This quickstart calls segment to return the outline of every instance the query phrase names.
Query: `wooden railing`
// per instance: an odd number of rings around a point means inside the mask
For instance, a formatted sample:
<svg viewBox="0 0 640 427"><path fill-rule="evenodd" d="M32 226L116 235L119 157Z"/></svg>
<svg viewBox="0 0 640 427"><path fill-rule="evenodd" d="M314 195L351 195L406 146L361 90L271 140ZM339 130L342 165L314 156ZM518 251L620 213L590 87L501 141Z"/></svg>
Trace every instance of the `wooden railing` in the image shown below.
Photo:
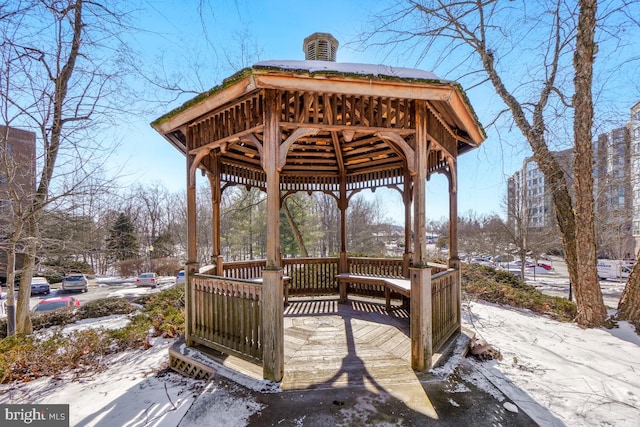
<svg viewBox="0 0 640 427"><path fill-rule="evenodd" d="M250 261L244 261L223 263L223 271L225 277L240 279L248 279L262 277L262 272L266 265L266 260L252 260Z"/></svg>
<svg viewBox="0 0 640 427"><path fill-rule="evenodd" d="M265 266L265 260L225 263L223 267L225 277L197 274L190 276L192 289L191 340L196 343L255 362L262 362L261 321L261 284L245 280L261 277ZM428 264L431 269L433 350L437 352L460 327L460 290L459 271L440 264ZM289 293L293 295L338 295L338 258L286 258L282 260L283 275L290 277ZM383 258L348 258L349 272L353 274L374 275L385 277L402 277L402 260ZM384 287L364 286L349 289L349 293L384 297Z"/></svg>
<svg viewBox="0 0 640 427"><path fill-rule="evenodd" d="M445 272L449 270L449 268L447 265L435 263L428 262L427 265L430 269L431 267L431 272L432 276L437 274L440 273Z"/></svg>
<svg viewBox="0 0 640 427"><path fill-rule="evenodd" d="M284 275L290 277L289 288L289 295L329 295L338 293L338 284L336 278L338 271L338 258L286 258L282 260L283 272Z"/></svg>
<svg viewBox="0 0 640 427"><path fill-rule="evenodd" d="M347 261L348 265L348 273L370 276L394 277L398 278L403 277L403 259L385 258L349 257Z"/></svg>
<svg viewBox="0 0 640 427"><path fill-rule="evenodd" d="M459 270L450 269L437 273L431 276L432 298L432 339L434 352L440 350L450 337L459 330L461 325L460 316L460 291Z"/></svg>
<svg viewBox="0 0 640 427"><path fill-rule="evenodd" d="M222 352L232 354L245 359L260 362L262 361L261 322L261 285L244 281L214 276L196 274L190 277L192 291L191 340Z"/></svg>

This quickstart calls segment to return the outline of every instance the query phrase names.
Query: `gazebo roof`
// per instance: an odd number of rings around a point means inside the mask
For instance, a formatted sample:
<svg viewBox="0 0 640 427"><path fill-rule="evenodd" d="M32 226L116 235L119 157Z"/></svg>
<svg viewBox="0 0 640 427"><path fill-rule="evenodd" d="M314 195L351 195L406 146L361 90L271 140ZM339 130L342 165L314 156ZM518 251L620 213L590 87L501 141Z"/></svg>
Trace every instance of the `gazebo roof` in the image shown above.
<svg viewBox="0 0 640 427"><path fill-rule="evenodd" d="M240 180L229 178L232 182L261 186L262 178L261 154L264 123L264 95L266 90L276 90L281 137L284 153L279 166L284 189L310 189L333 190L343 176L354 186L372 187L400 183L408 162L406 154L414 145L416 126L414 122L416 102L425 102L430 143L429 173L441 171L447 167L447 160L479 145L485 138L485 134L460 84L440 78L428 71L379 65L310 60L262 61L229 77L220 85L199 95L150 124L181 152L199 156L201 168L211 171L218 160L218 169L227 177L242 175Z"/></svg>

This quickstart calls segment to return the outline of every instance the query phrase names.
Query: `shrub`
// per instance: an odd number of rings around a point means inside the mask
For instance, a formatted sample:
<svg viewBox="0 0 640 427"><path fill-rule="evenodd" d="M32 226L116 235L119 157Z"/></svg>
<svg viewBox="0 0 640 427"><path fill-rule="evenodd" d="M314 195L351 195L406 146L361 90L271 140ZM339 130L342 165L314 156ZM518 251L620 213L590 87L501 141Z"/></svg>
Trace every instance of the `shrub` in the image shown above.
<svg viewBox="0 0 640 427"><path fill-rule="evenodd" d="M129 314L136 310L136 307L131 303L125 299L121 298L109 297L111 298L104 298L90 301L80 306L77 310L77 319L96 318L117 314Z"/></svg>
<svg viewBox="0 0 640 427"><path fill-rule="evenodd" d="M44 329L55 326L63 326L75 322L77 319L76 315L77 307L66 307L63 308L46 312L36 313L32 313L31 319L34 332L35 330Z"/></svg>
<svg viewBox="0 0 640 427"><path fill-rule="evenodd" d="M528 285L511 273L475 264L462 264L462 289L469 296L495 303L528 309L542 314L546 314L558 320L567 321L573 320L577 313L576 304L566 299L543 294L532 286Z"/></svg>
<svg viewBox="0 0 640 427"><path fill-rule="evenodd" d="M27 336L19 335L0 340L0 383L7 383L17 381L27 381L44 376L54 376L64 372L72 372L78 376L92 373L105 367L105 355L133 348L148 348L152 336L176 337L184 332L184 285L178 285L149 297L139 313L132 315L137 308L125 299L107 298L91 301L80 307L71 307L32 316L33 329L51 328L51 333ZM115 330L85 329L63 334L61 326L86 318L107 316L113 314L132 314L128 326ZM2 332L6 332L6 319L5 324Z"/></svg>

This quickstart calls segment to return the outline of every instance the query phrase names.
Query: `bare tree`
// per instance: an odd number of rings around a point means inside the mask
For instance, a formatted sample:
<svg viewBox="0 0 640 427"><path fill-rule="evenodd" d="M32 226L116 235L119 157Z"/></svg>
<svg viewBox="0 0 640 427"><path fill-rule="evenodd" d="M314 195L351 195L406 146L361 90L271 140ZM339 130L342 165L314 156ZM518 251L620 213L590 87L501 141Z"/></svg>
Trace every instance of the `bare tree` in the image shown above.
<svg viewBox="0 0 640 427"><path fill-rule="evenodd" d="M527 141L551 191L554 210L561 233L570 279L576 286L578 313L576 321L583 326L595 326L604 323L606 314L597 278L593 221L592 171L591 130L593 125L592 76L595 53L596 1L581 1L577 8L572 3L561 0L528 6L518 2L464 0L455 2L408 0L376 17L378 24L372 33L366 35L370 47L377 34L388 35L380 44L387 47L407 46L418 51L420 60L429 57L438 63L449 62L450 67L467 72L466 76L479 84L489 81L507 108L496 117L496 123L506 111ZM573 142L575 153L576 202L574 206L561 166L551 153L550 144L554 134L550 124L562 125L565 117L573 117ZM625 13L627 5L623 4L616 10ZM603 14L610 17L614 12L610 10ZM573 51L573 62L568 61ZM520 74L514 75L516 66Z"/></svg>
<svg viewBox="0 0 640 427"><path fill-rule="evenodd" d="M595 60L596 48L595 40L597 0L580 0L575 52L573 59L575 92L573 96L574 112L574 158L576 241L576 255L578 274L578 280L575 284L575 295L578 311L576 321L583 326L598 326L603 324L607 317L596 267L597 261L594 214L593 181L593 150L592 145L593 109L592 84L593 76L593 64Z"/></svg>
<svg viewBox="0 0 640 427"><path fill-rule="evenodd" d="M7 3L2 6L6 18L1 21L3 39L0 48L3 61L2 88L0 95L2 117L4 124L35 131L40 146L38 162L37 184L34 191L20 195L15 194L14 206L21 206L20 211L14 210L14 229L9 238L9 253L15 252L19 240L24 248L25 259L21 279L22 284L15 309L13 299L14 275L8 272L8 298L9 332L30 333L29 286L33 273L40 239L39 222L44 208L55 199L69 193L61 174L72 178L69 182L77 184L91 172L91 162L84 156L87 150L97 150L98 141L94 135L96 128L112 110L108 100L117 94L117 59L113 54L124 14L97 2L44 0L42 1ZM14 267L9 261L8 271ZM63 190L54 195L53 190Z"/></svg>

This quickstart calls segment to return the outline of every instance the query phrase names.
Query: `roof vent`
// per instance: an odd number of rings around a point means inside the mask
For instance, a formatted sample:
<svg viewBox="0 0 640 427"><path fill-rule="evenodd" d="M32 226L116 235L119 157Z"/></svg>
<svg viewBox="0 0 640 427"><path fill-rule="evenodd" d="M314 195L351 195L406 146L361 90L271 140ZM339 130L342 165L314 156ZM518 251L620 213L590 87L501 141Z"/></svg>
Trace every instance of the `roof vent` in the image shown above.
<svg viewBox="0 0 640 427"><path fill-rule="evenodd" d="M337 40L330 34L326 33L315 33L304 39L303 48L306 60L316 60L336 62L336 55L339 44Z"/></svg>

